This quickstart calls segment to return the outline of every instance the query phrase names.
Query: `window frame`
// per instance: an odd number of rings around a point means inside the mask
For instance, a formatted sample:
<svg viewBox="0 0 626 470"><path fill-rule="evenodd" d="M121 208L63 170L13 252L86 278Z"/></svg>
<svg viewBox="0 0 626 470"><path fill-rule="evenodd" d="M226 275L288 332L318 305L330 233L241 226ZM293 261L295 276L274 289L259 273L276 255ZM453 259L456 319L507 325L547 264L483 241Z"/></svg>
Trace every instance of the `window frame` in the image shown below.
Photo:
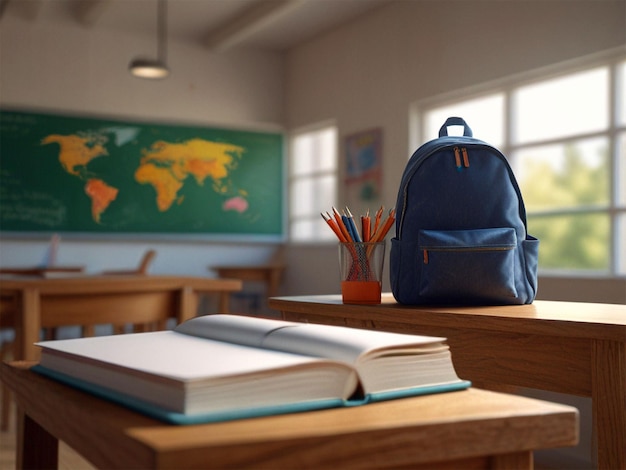
<svg viewBox="0 0 626 470"><path fill-rule="evenodd" d="M552 275L560 277L595 277L626 278L626 234L620 234L620 224L626 216L626 201L620 201L620 191L626 191L621 185L626 185L626 178L619 179L619 170L626 171L626 153L621 153L621 161L618 147L622 137L626 143L626 122L619 122L620 117L626 112L619 107L626 106L626 89L619 89L626 83L619 73L626 73L626 67L621 67L626 58L626 48L621 47L592 55L469 87L438 95L411 103L409 111L409 147L414 150L424 143L438 136L425 135L427 124L425 117L429 111L463 102L498 94L504 94L504 101L502 113L503 127L503 144L497 146L506 156L513 155L517 151L526 148L552 144L561 144L582 139L598 137L607 138L609 144L610 198L607 206L590 207L576 206L570 209L561 208L545 211L529 212L527 217L600 213L609 215L611 227L609 236L610 240L609 264L606 271L598 271L539 268L540 275ZM515 116L514 94L517 89L534 84L560 78L593 69L600 67L609 67L609 85L608 126L603 130L562 137L519 143L513 141L513 128Z"/></svg>
<svg viewBox="0 0 626 470"><path fill-rule="evenodd" d="M335 195L333 203L336 207L339 188L339 130L335 120L330 119L293 129L288 135L287 182L287 191L289 204L287 210L287 238L290 243L295 244L305 244L309 245L318 244L327 244L337 240L328 227L326 227L320 214L316 213L309 216L294 216L293 212L294 198L294 193L293 188L296 181L307 179L317 179L331 176L334 180L334 185ZM335 164L334 169L324 170L316 170L306 173L296 175L294 172L294 165L295 151L294 153L295 140L299 137L308 134L322 132L331 128L335 131L335 141L334 145L335 151ZM320 233L326 234L323 238L319 237L314 237L310 239L302 239L294 238L292 228L295 220L308 220L320 226ZM322 210L330 210L332 207L326 207Z"/></svg>

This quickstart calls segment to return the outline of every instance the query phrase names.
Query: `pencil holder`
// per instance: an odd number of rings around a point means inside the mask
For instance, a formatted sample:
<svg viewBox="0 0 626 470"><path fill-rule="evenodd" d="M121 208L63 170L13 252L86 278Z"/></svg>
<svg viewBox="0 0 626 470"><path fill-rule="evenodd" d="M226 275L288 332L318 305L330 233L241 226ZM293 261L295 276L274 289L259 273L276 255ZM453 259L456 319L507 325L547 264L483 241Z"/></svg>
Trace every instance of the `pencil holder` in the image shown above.
<svg viewBox="0 0 626 470"><path fill-rule="evenodd" d="M342 299L344 304L381 304L381 296L382 277L385 253L385 241L379 242L343 242L339 244L339 259Z"/></svg>

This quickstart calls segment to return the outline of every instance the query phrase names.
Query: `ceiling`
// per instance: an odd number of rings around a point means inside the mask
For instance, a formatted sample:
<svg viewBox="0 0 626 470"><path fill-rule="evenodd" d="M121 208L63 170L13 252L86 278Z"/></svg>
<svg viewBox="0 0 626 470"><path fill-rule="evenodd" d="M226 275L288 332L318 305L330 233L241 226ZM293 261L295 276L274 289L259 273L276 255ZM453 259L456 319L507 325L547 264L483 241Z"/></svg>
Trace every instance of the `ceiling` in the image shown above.
<svg viewBox="0 0 626 470"><path fill-rule="evenodd" d="M224 51L235 48L252 48L275 51L284 51L323 32L327 31L391 0L169 0L167 4L167 38L203 45L212 51ZM51 22L79 25L86 28L144 34L156 34L157 12L157 0L0 0L0 21L6 17L18 17L33 24Z"/></svg>

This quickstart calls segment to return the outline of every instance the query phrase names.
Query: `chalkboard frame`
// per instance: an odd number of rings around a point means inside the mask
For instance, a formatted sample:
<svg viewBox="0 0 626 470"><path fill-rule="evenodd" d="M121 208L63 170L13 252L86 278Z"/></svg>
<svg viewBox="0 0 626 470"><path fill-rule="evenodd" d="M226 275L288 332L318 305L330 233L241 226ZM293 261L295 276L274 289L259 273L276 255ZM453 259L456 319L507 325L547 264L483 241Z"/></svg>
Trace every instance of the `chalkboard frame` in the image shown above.
<svg viewBox="0 0 626 470"><path fill-rule="evenodd" d="M49 238L52 233L61 234L64 239L109 239L148 240L247 241L269 242L284 241L286 237L286 213L285 202L286 186L285 149L286 145L284 131L277 126L216 126L190 122L106 116L102 115L2 107L0 113L0 188L0 238ZM188 142L193 136L207 141L229 144L245 149L240 155L232 155L236 164L229 172L228 179L253 184L252 188L239 188L239 193L251 198L263 194L271 196L262 200L265 205L249 202L247 208L258 210L252 215L234 204L227 211L222 204L221 220L227 216L233 219L244 214L252 221L248 226L240 220L238 225L229 221L215 229L197 228L196 213L200 213L202 208L192 199L194 195L216 199L215 205L228 199L198 183L194 175L187 175L182 188L193 186L189 191L183 191L179 205L194 205L193 229L178 224L174 231L156 222L146 230L134 227L113 227L100 224L90 224L88 229L76 228L68 227L67 223L61 226L37 226L33 224L8 224L3 214L3 205L6 209L7 194L18 198L14 175L7 176L7 166L12 172L32 169L32 160L27 168L7 164L9 158L34 152L49 157L54 153L57 170L50 169L50 158L46 161L49 173L63 171L64 181L61 188L46 187L45 191L66 191L73 176L60 162L60 145L42 145L42 135L58 134L69 135L77 132L77 126L89 130L115 127L139 129L139 133L147 133L153 136L149 143L159 140L174 144ZM20 132L28 136L9 149L7 124L10 120L13 132ZM151 149L144 140L124 151L134 151L133 158L139 163L141 156L136 154L139 149L144 157ZM74 192L85 181L76 176L74 183ZM261 230L256 222L267 214L270 222L264 221ZM203 183L210 185L216 181L207 176ZM30 180L22 185L21 190L35 184ZM35 123L44 126L37 132L32 132ZM109 168L97 176L108 177ZM262 182L257 177L260 171L266 178ZM49 126L49 120L57 122L58 126ZM152 194L156 204L156 190L152 187ZM110 144L106 149L109 157L112 153ZM59 132L59 127L66 128L65 133ZM212 217L213 225L221 223ZM62 126L69 121L73 126ZM109 136L108 145L114 136ZM85 167L92 165L93 159ZM172 203L172 208L180 209ZM96 217L90 212L90 218Z"/></svg>

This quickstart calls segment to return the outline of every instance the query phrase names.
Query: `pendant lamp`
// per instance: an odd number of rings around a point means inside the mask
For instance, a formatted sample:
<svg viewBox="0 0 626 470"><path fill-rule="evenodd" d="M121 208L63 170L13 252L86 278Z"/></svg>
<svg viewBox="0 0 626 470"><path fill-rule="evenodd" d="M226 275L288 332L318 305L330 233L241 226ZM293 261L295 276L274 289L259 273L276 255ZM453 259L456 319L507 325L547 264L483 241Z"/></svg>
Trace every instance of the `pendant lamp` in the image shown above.
<svg viewBox="0 0 626 470"><path fill-rule="evenodd" d="M166 0L157 0L157 59L135 58L129 65L129 70L131 74L137 77L149 79L158 79L167 77L170 74L166 64L166 37L167 9Z"/></svg>

